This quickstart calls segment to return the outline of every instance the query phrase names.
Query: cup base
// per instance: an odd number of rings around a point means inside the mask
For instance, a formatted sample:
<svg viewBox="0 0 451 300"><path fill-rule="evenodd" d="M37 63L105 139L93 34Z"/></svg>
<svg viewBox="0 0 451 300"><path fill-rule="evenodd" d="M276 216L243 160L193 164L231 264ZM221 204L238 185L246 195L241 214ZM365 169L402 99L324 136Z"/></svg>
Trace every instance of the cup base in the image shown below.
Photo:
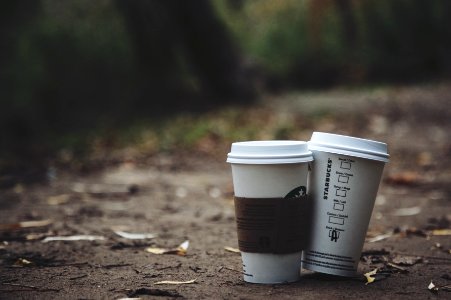
<svg viewBox="0 0 451 300"><path fill-rule="evenodd" d="M287 281L257 281L247 280L246 277L243 277L243 279L246 283L257 284L269 285L278 284L288 284L298 282L300 279L300 277L295 280Z"/></svg>
<svg viewBox="0 0 451 300"><path fill-rule="evenodd" d="M301 252L286 254L255 253L242 252L243 267L244 273L243 280L250 283L267 284L280 284L300 281Z"/></svg>
<svg viewBox="0 0 451 300"><path fill-rule="evenodd" d="M354 277L358 274L356 270L353 271L349 270L340 270L324 267L313 265L306 263L302 263L302 268L305 269L316 272L325 274L338 276L345 277Z"/></svg>

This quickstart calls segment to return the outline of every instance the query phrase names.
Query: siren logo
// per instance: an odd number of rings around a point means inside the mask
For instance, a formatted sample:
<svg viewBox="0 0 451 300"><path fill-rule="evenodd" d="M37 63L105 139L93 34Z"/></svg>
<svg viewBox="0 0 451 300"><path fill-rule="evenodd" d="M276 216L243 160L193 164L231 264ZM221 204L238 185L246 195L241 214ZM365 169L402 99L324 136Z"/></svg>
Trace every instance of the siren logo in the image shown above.
<svg viewBox="0 0 451 300"><path fill-rule="evenodd" d="M291 191L284 197L285 199L294 198L300 198L306 195L307 191L305 186L301 186L297 187Z"/></svg>
<svg viewBox="0 0 451 300"><path fill-rule="evenodd" d="M334 242L338 242L337 241L340 235L340 232L336 229L332 229L334 230L330 230L329 233L330 240Z"/></svg>
<svg viewBox="0 0 451 300"><path fill-rule="evenodd" d="M325 184L324 190L323 199L326 200L328 199L328 195L329 191L330 180L332 165L332 160L329 158L328 157L326 173Z"/></svg>

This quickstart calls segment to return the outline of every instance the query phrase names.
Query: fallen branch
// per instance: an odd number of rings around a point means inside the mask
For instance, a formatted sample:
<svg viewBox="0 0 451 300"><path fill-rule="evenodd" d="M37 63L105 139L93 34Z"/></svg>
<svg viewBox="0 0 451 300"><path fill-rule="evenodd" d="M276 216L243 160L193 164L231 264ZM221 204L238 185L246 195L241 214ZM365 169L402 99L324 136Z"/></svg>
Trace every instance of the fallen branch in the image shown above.
<svg viewBox="0 0 451 300"><path fill-rule="evenodd" d="M40 292L58 292L61 290L49 288L42 288L30 285L19 284L13 283L2 282L1 284L3 285L17 287L36 290ZM5 291L12 291L10 290L2 290Z"/></svg>

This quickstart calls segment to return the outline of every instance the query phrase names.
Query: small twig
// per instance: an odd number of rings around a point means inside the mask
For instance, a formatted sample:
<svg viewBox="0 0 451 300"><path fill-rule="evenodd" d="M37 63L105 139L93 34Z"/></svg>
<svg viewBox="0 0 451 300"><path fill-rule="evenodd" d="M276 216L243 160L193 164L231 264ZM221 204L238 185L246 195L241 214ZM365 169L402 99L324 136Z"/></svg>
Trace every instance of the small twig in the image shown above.
<svg viewBox="0 0 451 300"><path fill-rule="evenodd" d="M189 266L189 269L196 273L205 273L207 272L201 269L203 268Z"/></svg>
<svg viewBox="0 0 451 300"><path fill-rule="evenodd" d="M408 273L408 270L397 265L393 263L388 262L387 265L388 266L397 270L404 273Z"/></svg>
<svg viewBox="0 0 451 300"><path fill-rule="evenodd" d="M88 276L89 275L85 274L83 275L82 275L74 277L69 278L70 280L74 280L84 278Z"/></svg>
<svg viewBox="0 0 451 300"><path fill-rule="evenodd" d="M418 255L402 253L397 253L400 255L412 257L419 257L427 259L442 260L451 262L451 258L440 257L432 256L428 256Z"/></svg>
<svg viewBox="0 0 451 300"><path fill-rule="evenodd" d="M438 290L451 291L451 285L448 284L446 285L437 286Z"/></svg>
<svg viewBox="0 0 451 300"><path fill-rule="evenodd" d="M92 264L88 264L91 266L97 268L104 268L109 269L113 268L124 267L130 266L133 264L114 264L106 265Z"/></svg>
<svg viewBox="0 0 451 300"><path fill-rule="evenodd" d="M183 264L179 263L177 265L173 266L167 266L154 269L158 271L174 268L178 268Z"/></svg>
<svg viewBox="0 0 451 300"><path fill-rule="evenodd" d="M43 292L60 292L60 291L59 289L45 288L39 288L38 291Z"/></svg>
<svg viewBox="0 0 451 300"><path fill-rule="evenodd" d="M60 267L73 266L77 266L88 265L88 262L84 262L80 263L76 263L52 264L39 264L38 263L39 267L44 267L42 268L49 267ZM18 267L11 266L6 267L9 268L16 268Z"/></svg>
<svg viewBox="0 0 451 300"><path fill-rule="evenodd" d="M34 286L29 285L19 284L3 282L0 284L4 285L17 287L29 289L37 290L41 292L45 292L50 291L59 292L59 290L57 289L46 288L42 288Z"/></svg>
<svg viewBox="0 0 451 300"><path fill-rule="evenodd" d="M29 285L27 285L12 283L3 282L0 284L10 286L21 287L25 288L38 289L38 287Z"/></svg>

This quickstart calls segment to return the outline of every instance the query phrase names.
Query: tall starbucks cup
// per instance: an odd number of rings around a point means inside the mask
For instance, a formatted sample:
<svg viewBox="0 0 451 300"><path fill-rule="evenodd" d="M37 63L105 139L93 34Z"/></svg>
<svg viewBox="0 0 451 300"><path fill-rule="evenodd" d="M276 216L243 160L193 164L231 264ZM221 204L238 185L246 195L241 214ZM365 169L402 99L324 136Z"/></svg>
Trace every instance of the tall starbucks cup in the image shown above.
<svg viewBox="0 0 451 300"><path fill-rule="evenodd" d="M303 252L302 263L302 268L324 273L343 276L355 276L379 185L384 166L389 160L386 143L346 136L319 132L314 132L309 143L309 148L313 153L314 158L311 177L312 214L310 234L310 240L307 247Z"/></svg>
<svg viewBox="0 0 451 300"><path fill-rule="evenodd" d="M306 220L303 209L307 199L308 164L313 160L312 154L308 149L307 142L293 141L250 141L233 143L226 162L231 163L235 200L235 208L239 249L241 250L244 278L245 282L270 284L296 281L300 279L301 255L307 241L306 233L302 229Z"/></svg>

